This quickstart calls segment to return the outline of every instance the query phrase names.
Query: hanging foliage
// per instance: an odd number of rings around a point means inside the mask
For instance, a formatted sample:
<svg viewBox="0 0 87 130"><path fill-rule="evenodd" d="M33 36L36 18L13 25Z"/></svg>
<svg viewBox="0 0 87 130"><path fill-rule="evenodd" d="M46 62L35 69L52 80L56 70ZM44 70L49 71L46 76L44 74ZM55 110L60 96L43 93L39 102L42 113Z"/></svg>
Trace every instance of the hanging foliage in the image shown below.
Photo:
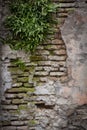
<svg viewBox="0 0 87 130"><path fill-rule="evenodd" d="M7 37L6 42L7 43L9 44L11 48L18 50L22 49L27 51L31 51L35 50L38 45L42 43L46 40L47 40L49 35L52 34L53 34L53 25L56 23L52 16L52 14L56 12L58 5L50 0L14 0L16 1L11 2L9 8L10 6L10 12L11 12L9 16L7 17L6 22L6 27L10 30L11 34L11 35Z"/></svg>

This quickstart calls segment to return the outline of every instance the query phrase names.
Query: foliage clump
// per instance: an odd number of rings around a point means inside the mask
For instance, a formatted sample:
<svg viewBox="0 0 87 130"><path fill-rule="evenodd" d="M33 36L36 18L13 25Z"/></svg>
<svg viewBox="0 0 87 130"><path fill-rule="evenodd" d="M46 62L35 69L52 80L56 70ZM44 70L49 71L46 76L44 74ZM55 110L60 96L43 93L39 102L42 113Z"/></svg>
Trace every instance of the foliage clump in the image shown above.
<svg viewBox="0 0 87 130"><path fill-rule="evenodd" d="M11 47L12 48L17 50L22 49L26 50L27 51L31 51L35 50L35 49L38 45L42 43L46 40L47 40L48 36L53 33L53 26L55 23L55 22L52 16L53 13L56 12L58 5L54 3L50 0L14 0L16 1L11 1L10 6L10 10L11 14L7 17L6 21L6 25L9 29L11 33L10 37L7 38L7 42Z"/></svg>
<svg viewBox="0 0 87 130"><path fill-rule="evenodd" d="M15 59L12 63L17 66L20 70L24 71L26 68L26 67L25 63L21 60L19 59Z"/></svg>

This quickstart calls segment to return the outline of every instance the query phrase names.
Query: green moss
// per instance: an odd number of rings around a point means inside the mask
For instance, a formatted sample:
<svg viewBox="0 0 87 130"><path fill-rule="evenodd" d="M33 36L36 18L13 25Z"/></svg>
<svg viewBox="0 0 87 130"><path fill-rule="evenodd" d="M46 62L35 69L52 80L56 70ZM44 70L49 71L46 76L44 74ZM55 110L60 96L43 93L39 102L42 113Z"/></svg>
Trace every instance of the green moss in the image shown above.
<svg viewBox="0 0 87 130"><path fill-rule="evenodd" d="M72 8L68 9L69 14L70 13L73 13L75 10L75 8Z"/></svg>
<svg viewBox="0 0 87 130"><path fill-rule="evenodd" d="M53 50L50 50L50 55L54 55L55 54Z"/></svg>
<svg viewBox="0 0 87 130"><path fill-rule="evenodd" d="M29 120L28 124L29 126L33 126L37 124L38 123L34 120Z"/></svg>
<svg viewBox="0 0 87 130"><path fill-rule="evenodd" d="M39 81L38 83L37 81L37 86L42 86L46 83L43 83Z"/></svg>
<svg viewBox="0 0 87 130"><path fill-rule="evenodd" d="M24 72L23 75L25 77L29 76L29 73L28 72Z"/></svg>
<svg viewBox="0 0 87 130"><path fill-rule="evenodd" d="M22 93L28 92L32 92L32 93L36 90L33 88L29 88L22 87L18 88L12 88L8 90L8 92L15 93L23 92Z"/></svg>
<svg viewBox="0 0 87 130"><path fill-rule="evenodd" d="M19 115L20 113L21 112L17 109L18 110L10 111L11 116L12 115Z"/></svg>
<svg viewBox="0 0 87 130"><path fill-rule="evenodd" d="M33 82L36 82L40 80L40 78L38 77L34 77L33 80Z"/></svg>
<svg viewBox="0 0 87 130"><path fill-rule="evenodd" d="M29 71L32 75L33 74L35 70L35 66L31 66L30 68L29 66Z"/></svg>
<svg viewBox="0 0 87 130"><path fill-rule="evenodd" d="M9 68L9 72L10 71L12 75L18 75L16 74L21 75L24 74L22 73L24 72L17 67L11 67L13 68Z"/></svg>
<svg viewBox="0 0 87 130"><path fill-rule="evenodd" d="M12 67L8 69L12 72L17 71L18 71L19 68L17 67Z"/></svg>
<svg viewBox="0 0 87 130"><path fill-rule="evenodd" d="M13 99L12 102L12 104L22 104L23 103L24 104L28 102L22 99Z"/></svg>
<svg viewBox="0 0 87 130"><path fill-rule="evenodd" d="M19 82L28 82L29 78L27 77L21 77L16 80Z"/></svg>
<svg viewBox="0 0 87 130"><path fill-rule="evenodd" d="M33 88L34 87L33 84L25 83L24 82L24 87L29 88Z"/></svg>
<svg viewBox="0 0 87 130"><path fill-rule="evenodd" d="M10 62L12 63L12 64L18 67L18 69L23 70L21 71L25 71L26 67L25 63L21 60L17 58L18 59L16 59Z"/></svg>
<svg viewBox="0 0 87 130"><path fill-rule="evenodd" d="M47 49L50 49L51 47L51 45L48 45L43 48Z"/></svg>
<svg viewBox="0 0 87 130"><path fill-rule="evenodd" d="M28 109L27 105L19 105L18 110L27 110Z"/></svg>
<svg viewBox="0 0 87 130"><path fill-rule="evenodd" d="M41 56L37 56L33 55L31 57L30 55L30 60L33 61L40 61L45 59Z"/></svg>

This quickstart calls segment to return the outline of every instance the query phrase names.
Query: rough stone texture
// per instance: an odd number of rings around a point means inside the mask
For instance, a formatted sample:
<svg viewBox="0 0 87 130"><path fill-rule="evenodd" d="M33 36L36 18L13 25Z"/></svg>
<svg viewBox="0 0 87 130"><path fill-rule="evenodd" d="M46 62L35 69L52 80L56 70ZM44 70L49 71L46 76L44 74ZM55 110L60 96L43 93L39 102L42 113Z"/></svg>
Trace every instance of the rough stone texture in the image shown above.
<svg viewBox="0 0 87 130"><path fill-rule="evenodd" d="M51 130L49 129L60 130L86 130L87 128L87 124L86 126L87 120L86 116L87 112L86 111L87 107L86 103L87 105L87 56L86 58L87 51L87 47L86 43L87 39L87 7L85 6L83 6L84 4L84 2L83 2L82 7L85 7L76 10L72 13L69 15L61 29L61 31L62 37L66 46L67 52L67 56L68 56L67 60L68 76L67 81L63 83L59 82L57 82L47 81L50 83L43 85L45 86L40 86L36 87L36 91L35 94L38 95L36 104L38 108L38 114L36 114L37 120L39 120L40 124L39 125L43 128L39 128L45 130L43 129ZM48 124L42 125L45 122L40 118L44 115L47 119L48 117ZM56 77L56 75L61 75L62 73L57 71L55 72L51 72L50 75L52 75ZM49 113L48 111L44 111L47 109L51 112ZM85 113L85 116L84 114L82 113ZM38 128L40 127L38 126L37 126ZM55 115L55 119L54 117Z"/></svg>
<svg viewBox="0 0 87 130"><path fill-rule="evenodd" d="M69 78L70 82L69 80L68 84L71 88L72 86L72 91L75 93L72 93L73 100L74 100L79 103L77 104L82 104L87 103L87 72L87 42L87 9L83 8L85 9L80 9L76 10L73 14L70 15L64 24L61 30L63 39L65 43L67 50L68 57L67 60L68 70L70 71L69 74ZM73 17L73 22L72 20Z"/></svg>
<svg viewBox="0 0 87 130"><path fill-rule="evenodd" d="M87 1L85 0L78 1L74 0L54 0L61 5L56 16L61 23L56 27L57 31L52 38L53 40L43 44L43 45L38 47L34 55L26 54L22 51L14 51L9 48L9 46L0 44L0 130L87 130L87 83L86 79L87 75L87 56L86 58L87 51L87 47L86 43L87 39L86 34L87 36L87 7L86 9ZM7 6L7 0L2 1L0 0L0 36L5 37L8 32L6 30L3 26L3 21L8 13ZM17 60L21 60L25 65L25 66L22 70L16 63ZM79 9L75 10L75 6L77 9L79 6Z"/></svg>

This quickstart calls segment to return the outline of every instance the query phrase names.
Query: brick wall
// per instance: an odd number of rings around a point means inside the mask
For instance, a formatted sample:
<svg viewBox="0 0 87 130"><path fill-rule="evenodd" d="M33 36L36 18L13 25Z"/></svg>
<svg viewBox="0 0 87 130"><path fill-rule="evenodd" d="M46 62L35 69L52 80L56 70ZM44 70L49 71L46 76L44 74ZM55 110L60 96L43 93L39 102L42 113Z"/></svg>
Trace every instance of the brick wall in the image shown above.
<svg viewBox="0 0 87 130"><path fill-rule="evenodd" d="M72 99L67 97L66 92L67 94L72 91L66 86L66 87L63 93L63 87L61 84L67 85L67 83L69 79L69 70L67 67L67 62L66 62L68 55L67 56L66 46L62 38L60 29L65 21L69 13L73 12L75 8L82 7L84 7L84 2L87 3L87 1L85 2L86 1L79 2L75 0L55 0L55 2L59 3L60 7L56 15L58 19L59 23L56 28L56 32L54 36L52 36L52 40L49 40L49 42L42 45L38 47L34 54L30 55L29 53L27 54L21 51L14 51L10 49L7 45L0 45L2 46L1 50L0 65L1 77L0 81L2 81L1 86L1 96L0 101L1 105L0 110L0 130L63 130L67 129L72 130L83 130L82 126L79 125L81 128L78 129L76 126L68 125L69 123L73 124L73 119L75 118L74 114L71 116L72 113L76 113L76 111L81 111L79 110L85 111L85 115L87 115L86 109L87 107L83 107L78 109L76 104L72 104ZM1 36L5 36L6 31L2 25L4 19L6 14L8 14L6 1L0 1L0 14L1 24L0 29L1 27L0 34ZM83 114L82 112L83 116L84 118L84 112ZM20 62L20 64L17 63ZM76 114L79 115L81 114Z"/></svg>

